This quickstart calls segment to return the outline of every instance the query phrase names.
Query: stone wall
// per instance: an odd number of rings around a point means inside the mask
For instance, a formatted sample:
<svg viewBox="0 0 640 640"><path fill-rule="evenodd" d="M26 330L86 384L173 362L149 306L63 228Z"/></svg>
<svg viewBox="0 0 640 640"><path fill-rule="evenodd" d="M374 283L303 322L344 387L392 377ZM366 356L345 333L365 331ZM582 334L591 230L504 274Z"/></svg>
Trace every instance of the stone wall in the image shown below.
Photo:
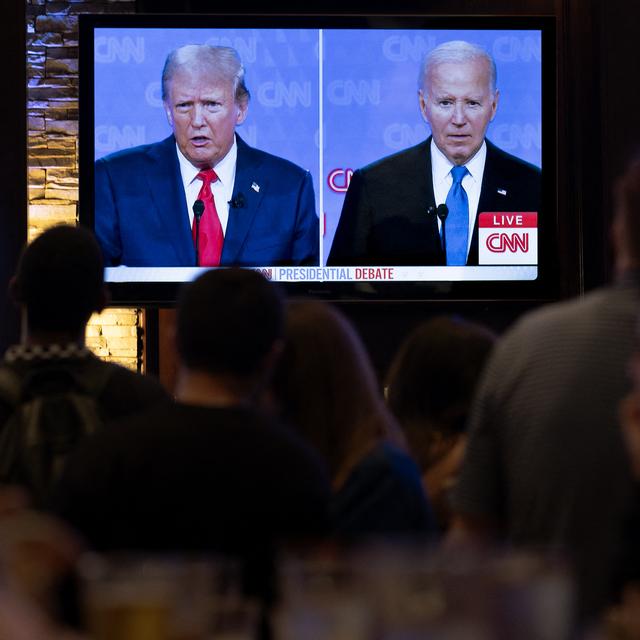
<svg viewBox="0 0 640 640"><path fill-rule="evenodd" d="M50 226L60 223L76 223L78 210L78 15L82 13L131 13L135 11L135 0L26 0L28 103L28 146L29 202L28 230L29 240ZM93 316L87 330L87 344L97 355L135 369L142 369L141 335L143 319L142 310L109 308L101 314Z"/></svg>

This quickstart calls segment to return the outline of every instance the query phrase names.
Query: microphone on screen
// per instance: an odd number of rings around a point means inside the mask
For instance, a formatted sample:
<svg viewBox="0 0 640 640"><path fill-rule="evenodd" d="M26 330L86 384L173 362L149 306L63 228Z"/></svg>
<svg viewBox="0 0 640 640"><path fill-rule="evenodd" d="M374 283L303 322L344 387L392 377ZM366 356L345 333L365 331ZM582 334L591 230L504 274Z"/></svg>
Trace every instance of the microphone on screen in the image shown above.
<svg viewBox="0 0 640 640"><path fill-rule="evenodd" d="M200 221L204 212L205 206L204 202L198 198L194 203L192 209L194 214L195 242L195 265L199 267L199 231Z"/></svg>
<svg viewBox="0 0 640 640"><path fill-rule="evenodd" d="M441 242L442 248L446 253L446 227L445 222L447 218L449 211L447 205L443 203L437 206L436 211L436 216L440 219L441 223Z"/></svg>
<svg viewBox="0 0 640 640"><path fill-rule="evenodd" d="M439 219L443 222L445 221L448 215L449 211L447 205L443 203L443 204L438 205L436 209L436 214Z"/></svg>

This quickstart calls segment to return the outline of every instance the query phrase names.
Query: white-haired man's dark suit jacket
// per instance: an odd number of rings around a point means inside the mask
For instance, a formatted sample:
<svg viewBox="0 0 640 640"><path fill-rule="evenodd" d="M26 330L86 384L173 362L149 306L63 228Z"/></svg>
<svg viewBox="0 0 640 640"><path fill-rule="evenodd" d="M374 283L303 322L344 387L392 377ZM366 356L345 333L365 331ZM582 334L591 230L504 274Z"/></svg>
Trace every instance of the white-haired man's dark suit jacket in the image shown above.
<svg viewBox="0 0 640 640"><path fill-rule="evenodd" d="M429 137L425 142L382 159L354 172L345 199L338 226L328 259L328 265L395 265L399 266L442 265L446 263L435 212L436 203L433 188ZM487 151L478 212L515 212L534 211L540 213L541 195L541 169L504 152L486 139ZM478 265L478 218L477 216L466 265Z"/></svg>

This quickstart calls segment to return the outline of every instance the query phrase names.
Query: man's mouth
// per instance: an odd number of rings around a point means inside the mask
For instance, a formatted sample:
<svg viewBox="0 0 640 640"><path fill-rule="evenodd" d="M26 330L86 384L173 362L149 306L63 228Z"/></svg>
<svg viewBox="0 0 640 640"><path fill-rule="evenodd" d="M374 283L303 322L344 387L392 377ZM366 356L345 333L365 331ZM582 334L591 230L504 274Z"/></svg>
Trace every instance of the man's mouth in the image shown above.
<svg viewBox="0 0 640 640"><path fill-rule="evenodd" d="M203 146L207 144L208 144L209 140L207 137L203 136L197 136L190 138L190 142L195 146Z"/></svg>

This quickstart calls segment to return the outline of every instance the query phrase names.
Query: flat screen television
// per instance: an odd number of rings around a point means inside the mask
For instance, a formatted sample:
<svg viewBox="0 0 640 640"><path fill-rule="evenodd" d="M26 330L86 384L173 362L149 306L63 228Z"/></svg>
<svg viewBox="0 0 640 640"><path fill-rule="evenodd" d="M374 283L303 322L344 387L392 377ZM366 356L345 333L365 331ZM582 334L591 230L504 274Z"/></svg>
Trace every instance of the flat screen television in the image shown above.
<svg viewBox="0 0 640 640"><path fill-rule="evenodd" d="M82 15L80 21L80 223L94 229L107 254L106 275L115 302L125 304L172 304L180 284L209 267L197 266L191 235L194 217L186 180L179 167L192 156L173 139L168 98L163 100L162 72L169 52L192 43L234 48L243 65L250 98L236 131L236 174L222 204L226 218L222 264L254 268L293 291L337 299L542 299L555 297L557 289L556 45L555 18L490 16L226 16L180 15ZM443 62L429 96L422 92L424 57L442 44L458 41L480 46L494 59L497 75L488 106L472 92L483 91L483 82L456 77ZM241 173L243 147L272 154L295 174L295 179L256 167L252 175ZM457 195L449 200L453 179L447 168L481 136L486 125L486 141L471 159ZM452 260L447 247L459 227L459 206L465 210L467 258ZM300 238L303 214L312 254L289 249ZM212 130L195 140L191 121L186 144L211 145ZM148 159L161 149L172 158L154 165Z"/></svg>

